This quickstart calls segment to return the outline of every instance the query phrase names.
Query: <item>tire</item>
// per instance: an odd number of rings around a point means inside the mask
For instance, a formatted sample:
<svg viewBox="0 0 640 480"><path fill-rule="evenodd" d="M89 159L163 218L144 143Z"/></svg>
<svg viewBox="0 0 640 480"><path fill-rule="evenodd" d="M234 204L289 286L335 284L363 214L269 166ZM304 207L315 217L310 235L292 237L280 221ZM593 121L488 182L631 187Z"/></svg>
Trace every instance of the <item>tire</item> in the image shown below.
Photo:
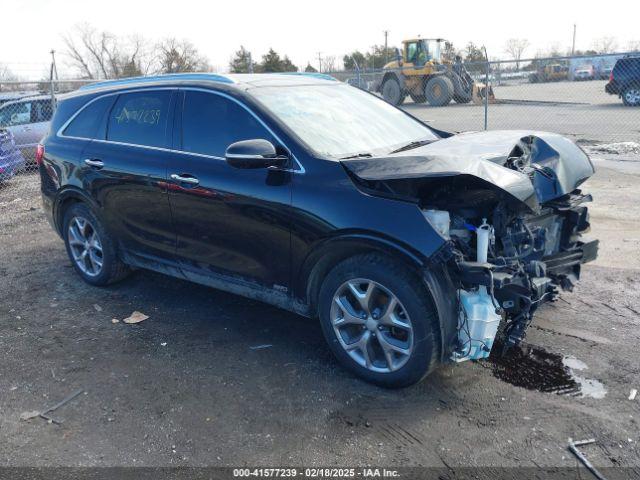
<svg viewBox="0 0 640 480"><path fill-rule="evenodd" d="M93 211L85 203L75 203L69 207L64 216L63 223L63 236L68 256L75 270L85 282L95 286L104 286L118 281L124 278L130 273L130 269L118 257L115 241L105 229L102 223ZM86 250L87 254L82 255Z"/></svg>
<svg viewBox="0 0 640 480"><path fill-rule="evenodd" d="M626 87L623 91L621 96L623 101L624 105L631 106L640 106L640 86L629 86L631 87Z"/></svg>
<svg viewBox="0 0 640 480"><path fill-rule="evenodd" d="M358 255L343 261L333 268L325 278L321 287L318 300L319 314L322 331L330 349L341 365L360 378L383 387L398 388L409 386L421 380L433 370L438 362L438 349L440 334L437 314L430 296L420 279L401 264L388 257L375 253ZM370 315L356 311L365 300L358 301L350 284L356 285L356 291L363 293L368 287L367 281L374 285L372 300L366 303L371 305ZM388 353L390 340L397 346L401 346L404 353L394 350L389 358L382 347L384 342ZM385 315L390 297L394 297L397 301L393 315ZM369 363L364 357L364 349L352 347L364 341ZM390 318L394 319L393 324L401 327L388 327ZM361 315L368 316L365 321ZM379 303L381 307L373 309Z"/></svg>
<svg viewBox="0 0 640 480"><path fill-rule="evenodd" d="M452 99L454 90L453 84L449 78L439 75L440 76L435 76L428 80L425 86L425 96L429 104L433 106L444 106L450 103Z"/></svg>
<svg viewBox="0 0 640 480"><path fill-rule="evenodd" d="M426 99L427 98L423 95L415 95L411 93L410 92L410 97L414 103L425 103Z"/></svg>
<svg viewBox="0 0 640 480"><path fill-rule="evenodd" d="M389 78L383 81L381 90L384 100L393 105L398 106L402 104L406 96L403 92L397 79L393 78Z"/></svg>

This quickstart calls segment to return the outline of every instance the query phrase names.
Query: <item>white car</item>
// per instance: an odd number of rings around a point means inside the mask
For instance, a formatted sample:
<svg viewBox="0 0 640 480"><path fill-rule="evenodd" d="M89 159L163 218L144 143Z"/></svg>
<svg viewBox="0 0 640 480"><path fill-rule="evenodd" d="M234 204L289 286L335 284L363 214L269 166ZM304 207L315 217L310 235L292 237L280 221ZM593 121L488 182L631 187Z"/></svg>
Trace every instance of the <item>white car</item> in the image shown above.
<svg viewBox="0 0 640 480"><path fill-rule="evenodd" d="M38 95L7 102L0 106L0 128L4 128L12 133L15 140L16 147L21 151L28 163L33 163L35 160L35 153L38 142L44 137L48 130L53 111L51 95Z"/></svg>

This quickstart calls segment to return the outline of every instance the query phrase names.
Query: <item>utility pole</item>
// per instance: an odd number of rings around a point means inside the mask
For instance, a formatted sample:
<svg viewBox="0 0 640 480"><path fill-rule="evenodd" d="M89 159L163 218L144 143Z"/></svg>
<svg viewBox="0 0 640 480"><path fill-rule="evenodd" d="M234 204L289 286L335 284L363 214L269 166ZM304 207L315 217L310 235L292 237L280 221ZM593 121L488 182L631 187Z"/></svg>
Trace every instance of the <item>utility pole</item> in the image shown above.
<svg viewBox="0 0 640 480"><path fill-rule="evenodd" d="M387 54L388 50L388 35L389 31L388 30L384 30L384 35L385 39L384 44L384 54L385 66L388 62Z"/></svg>
<svg viewBox="0 0 640 480"><path fill-rule="evenodd" d="M319 71L321 74L322 70L322 60L321 53L323 52L317 52L318 56L319 68L318 72Z"/></svg>
<svg viewBox="0 0 640 480"><path fill-rule="evenodd" d="M571 54L572 56L575 54L575 50L576 32L576 25L574 22L573 29L573 37Z"/></svg>
<svg viewBox="0 0 640 480"><path fill-rule="evenodd" d="M252 59L252 55L250 51L248 53L248 73L254 73L253 63Z"/></svg>

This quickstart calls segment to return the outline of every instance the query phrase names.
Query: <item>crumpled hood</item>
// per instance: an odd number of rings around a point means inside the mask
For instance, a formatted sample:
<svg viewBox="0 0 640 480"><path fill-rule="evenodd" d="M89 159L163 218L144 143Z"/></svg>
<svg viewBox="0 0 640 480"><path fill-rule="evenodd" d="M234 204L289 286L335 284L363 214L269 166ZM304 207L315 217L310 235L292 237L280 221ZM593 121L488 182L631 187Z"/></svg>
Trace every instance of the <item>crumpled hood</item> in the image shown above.
<svg viewBox="0 0 640 480"><path fill-rule="evenodd" d="M362 158L342 160L342 164L355 176L368 181L468 175L479 178L498 187L533 209L539 204L570 193L594 173L594 168L588 157L575 143L563 136L546 132L507 130L481 132L461 133L415 149L385 157ZM525 145L529 162L534 168L526 173L504 166L518 145Z"/></svg>

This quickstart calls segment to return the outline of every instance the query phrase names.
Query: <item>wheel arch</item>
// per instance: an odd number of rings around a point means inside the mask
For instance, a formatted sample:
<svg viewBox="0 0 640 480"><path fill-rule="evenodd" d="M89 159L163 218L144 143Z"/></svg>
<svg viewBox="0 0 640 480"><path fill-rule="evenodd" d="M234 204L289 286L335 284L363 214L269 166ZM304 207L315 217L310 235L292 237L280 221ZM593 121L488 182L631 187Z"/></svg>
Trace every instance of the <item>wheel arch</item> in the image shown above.
<svg viewBox="0 0 640 480"><path fill-rule="evenodd" d="M307 315L315 319L318 314L318 297L322 283L327 274L339 263L353 256L368 253L380 253L404 265L417 275L431 299L437 312L440 335L437 343L439 360L444 363L450 355L456 335L457 321L457 308L455 287L445 264L430 264L429 260L421 257L399 243L367 233L345 235L327 240L313 250L305 260L297 278L307 307Z"/></svg>
<svg viewBox="0 0 640 480"><path fill-rule="evenodd" d="M317 300L322 282L330 270L340 262L355 255L372 252L380 253L391 257L403 263L413 270L418 274L425 265L425 260L410 249L394 241L369 233L351 233L329 238L318 245L307 255L297 275L295 284L300 286L296 293L298 297L302 297L309 308L310 315L314 318L317 314Z"/></svg>
<svg viewBox="0 0 640 480"><path fill-rule="evenodd" d="M86 204L95 211L97 206L95 202L87 193L76 187L70 186L56 194L53 206L53 218L56 229L61 236L63 235L62 229L62 225L65 213L72 204L79 203L84 203Z"/></svg>

